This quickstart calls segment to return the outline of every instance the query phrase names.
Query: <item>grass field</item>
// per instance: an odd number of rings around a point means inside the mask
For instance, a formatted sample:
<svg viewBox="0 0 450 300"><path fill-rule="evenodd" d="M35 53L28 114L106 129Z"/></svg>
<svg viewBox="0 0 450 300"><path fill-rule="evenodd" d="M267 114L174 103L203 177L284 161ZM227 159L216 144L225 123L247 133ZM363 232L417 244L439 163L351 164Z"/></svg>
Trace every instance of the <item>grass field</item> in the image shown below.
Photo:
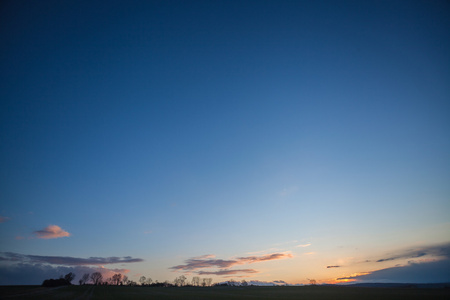
<svg viewBox="0 0 450 300"><path fill-rule="evenodd" d="M0 286L0 299L74 299L78 300L87 299L109 299L113 300L126 299L194 299L198 300L205 299L285 299L320 300L331 299L335 300L344 299L361 299L365 300L376 299L388 300L393 299L450 299L450 289L387 288L371 288L355 287L323 286L285 287L220 287L198 288L191 287L175 288L151 287L107 286L70 286L54 288L45 288L37 286Z"/></svg>

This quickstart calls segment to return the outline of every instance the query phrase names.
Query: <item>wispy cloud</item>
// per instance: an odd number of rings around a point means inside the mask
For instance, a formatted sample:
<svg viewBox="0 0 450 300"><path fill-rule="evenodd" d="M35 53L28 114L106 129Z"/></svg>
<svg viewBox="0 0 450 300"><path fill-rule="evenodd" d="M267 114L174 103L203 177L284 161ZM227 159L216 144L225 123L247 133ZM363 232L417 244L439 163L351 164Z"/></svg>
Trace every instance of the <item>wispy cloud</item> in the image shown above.
<svg viewBox="0 0 450 300"><path fill-rule="evenodd" d="M26 255L16 253L8 252L0 252L0 258L5 261L17 262L30 263L44 263L58 265L75 266L92 265L103 266L101 265L124 263L129 263L142 262L144 259L137 258L133 258L129 256L123 257L101 257L79 258L75 257L53 256Z"/></svg>
<svg viewBox="0 0 450 300"><path fill-rule="evenodd" d="M272 253L274 254L270 254L261 256L240 257L236 259L241 263L252 263L266 261L282 259L287 258L291 258L293 257L292 254L288 253Z"/></svg>
<svg viewBox="0 0 450 300"><path fill-rule="evenodd" d="M61 274L65 274L72 272L80 276L86 273L100 272L104 278L108 278L117 273L125 274L129 272L129 269L121 268L106 268L102 265L113 264L118 264L139 262L144 260L137 258L133 258L129 256L123 257L96 257L84 258L52 256L26 255L10 252L0 252L0 285L19 284L41 284L44 279L49 278L58 278Z"/></svg>
<svg viewBox="0 0 450 300"><path fill-rule="evenodd" d="M216 275L220 276L227 275L233 275L245 273L244 274L254 273L258 273L258 271L253 269L237 269L235 270L228 270L210 271L200 271L196 272L197 274L202 275Z"/></svg>
<svg viewBox="0 0 450 300"><path fill-rule="evenodd" d="M236 265L249 264L260 262L289 258L294 257L289 253L273 253L268 255L255 256L239 257L235 259L230 259L226 260L222 259L215 259L215 256L211 254L201 256L192 258L185 260L185 264L171 267L170 269L184 271L189 271L202 269L207 268L217 268L224 269L229 268ZM233 270L221 270L224 271L231 271ZM219 270L214 272L220 272Z"/></svg>
<svg viewBox="0 0 450 300"><path fill-rule="evenodd" d="M450 259L437 261L417 263L410 263L405 266L398 266L365 273L352 275L347 277L341 277L336 280L341 281L375 282L407 283L433 283L450 282Z"/></svg>
<svg viewBox="0 0 450 300"><path fill-rule="evenodd" d="M0 264L0 285L36 285L41 284L44 279L53 278L57 278L62 274L66 274L70 272L76 274L76 279L81 277L83 274L87 273L100 272L105 279L110 277L116 273L126 274L131 270L125 269L110 269L97 266L96 267L82 266L57 266L45 264L19 263L13 264Z"/></svg>
<svg viewBox="0 0 450 300"><path fill-rule="evenodd" d="M331 265L326 267L327 268L338 268L342 266L337 265Z"/></svg>
<svg viewBox="0 0 450 300"><path fill-rule="evenodd" d="M355 262L351 265L359 264L374 263L393 262L397 261L397 265L404 265L408 260L408 263L413 263L428 262L440 260L450 259L450 242L442 244L434 245L430 245L413 249L409 249L397 251L384 256L380 258L371 259L367 259L360 261ZM338 266L342 268L342 265Z"/></svg>
<svg viewBox="0 0 450 300"><path fill-rule="evenodd" d="M395 256L379 259L375 262L382 262L395 260L409 258L417 258L422 257L427 255L427 253L425 252L419 252L415 253L407 253L396 256Z"/></svg>
<svg viewBox="0 0 450 300"><path fill-rule="evenodd" d="M185 264L172 267L171 268L171 269L178 270L187 270L185 271L212 267L227 268L237 264L239 264L239 262L235 260L212 259L203 259L191 258L193 259L189 259L185 260Z"/></svg>
<svg viewBox="0 0 450 300"><path fill-rule="evenodd" d="M450 258L450 243L445 244L429 246L416 249L411 249L392 254L389 256L376 260L376 262L381 262L397 260L402 259L407 259L418 258L426 256L441 257L445 257Z"/></svg>
<svg viewBox="0 0 450 300"><path fill-rule="evenodd" d="M450 243L444 243L446 244L432 245L418 248L399 251L390 254L376 260L365 260L356 264L367 263L377 263L392 262L397 264L391 267L381 269L369 272L356 273L349 276L337 278L336 282L347 282L351 281L366 282L400 282L419 283L446 282L450 281L450 274L448 270L450 270Z"/></svg>
<svg viewBox="0 0 450 300"><path fill-rule="evenodd" d="M336 278L336 281L341 281L346 282L351 281L355 281L355 279L361 276L364 276L371 273L369 272L357 272L359 273L354 273L349 276L344 277Z"/></svg>
<svg viewBox="0 0 450 300"><path fill-rule="evenodd" d="M275 282L273 283L280 284L288 284L288 283L282 280L276 280L272 282Z"/></svg>
<svg viewBox="0 0 450 300"><path fill-rule="evenodd" d="M3 223L9 220L10 218L9 217L1 216L0 217L0 223Z"/></svg>
<svg viewBox="0 0 450 300"><path fill-rule="evenodd" d="M65 237L69 237L71 234L60 227L56 225L50 225L45 228L41 230L35 231L33 233L37 238L44 239L51 239Z"/></svg>

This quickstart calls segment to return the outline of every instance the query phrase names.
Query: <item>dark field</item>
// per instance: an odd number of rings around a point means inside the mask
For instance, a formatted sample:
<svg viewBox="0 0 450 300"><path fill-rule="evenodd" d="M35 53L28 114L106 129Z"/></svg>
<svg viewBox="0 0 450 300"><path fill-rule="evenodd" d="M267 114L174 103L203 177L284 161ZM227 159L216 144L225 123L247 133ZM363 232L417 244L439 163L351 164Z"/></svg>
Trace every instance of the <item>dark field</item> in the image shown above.
<svg viewBox="0 0 450 300"><path fill-rule="evenodd" d="M323 286L285 287L220 287L198 288L191 287L177 288L149 287L107 286L72 286L53 288L44 288L37 286L0 286L0 299L96 299L221 299L300 299L305 300L312 299L316 300L327 299L361 299L365 300L376 299L388 300L393 299L450 299L450 289L387 288L371 288L355 287Z"/></svg>

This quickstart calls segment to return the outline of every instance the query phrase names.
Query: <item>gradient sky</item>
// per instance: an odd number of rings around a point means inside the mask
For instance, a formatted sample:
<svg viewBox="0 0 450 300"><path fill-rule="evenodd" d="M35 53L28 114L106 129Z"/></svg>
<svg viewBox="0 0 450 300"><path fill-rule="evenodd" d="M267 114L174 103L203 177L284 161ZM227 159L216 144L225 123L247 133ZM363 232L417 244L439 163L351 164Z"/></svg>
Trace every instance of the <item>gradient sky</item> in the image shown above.
<svg viewBox="0 0 450 300"><path fill-rule="evenodd" d="M42 280L72 270L80 274L100 270L106 275L121 271L135 281L142 275L161 281L171 280L180 275L210 277L216 282L232 279L308 283L308 278L324 282L450 282L450 4L443 1L2 1L0 8L0 177L0 284L40 284Z"/></svg>

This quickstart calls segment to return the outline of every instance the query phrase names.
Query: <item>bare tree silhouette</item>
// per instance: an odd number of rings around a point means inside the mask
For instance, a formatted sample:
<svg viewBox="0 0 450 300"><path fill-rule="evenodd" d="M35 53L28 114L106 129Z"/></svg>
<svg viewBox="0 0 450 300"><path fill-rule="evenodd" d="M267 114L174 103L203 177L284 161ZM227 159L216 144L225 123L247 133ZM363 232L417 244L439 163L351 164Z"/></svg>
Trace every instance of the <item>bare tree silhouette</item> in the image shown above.
<svg viewBox="0 0 450 300"><path fill-rule="evenodd" d="M64 281L65 279L68 283L70 285L73 280L74 279L76 275L73 273L71 272L69 273L64 276Z"/></svg>
<svg viewBox="0 0 450 300"><path fill-rule="evenodd" d="M102 283L103 277L101 273L99 272L95 272L91 274L91 277L90 275L92 281L94 285L98 285Z"/></svg>
<svg viewBox="0 0 450 300"><path fill-rule="evenodd" d="M192 279L192 285L195 286L199 286L200 284L200 277L196 276L195 275Z"/></svg>
<svg viewBox="0 0 450 300"><path fill-rule="evenodd" d="M147 281L146 279L145 284L150 286L151 284L152 286L152 279L151 278L147 278Z"/></svg>
<svg viewBox="0 0 450 300"><path fill-rule="evenodd" d="M205 286L211 286L212 282L212 278L203 278L202 285Z"/></svg>
<svg viewBox="0 0 450 300"><path fill-rule="evenodd" d="M89 279L90 274L89 273L85 273L79 281L79 284L82 285L86 284Z"/></svg>
<svg viewBox="0 0 450 300"><path fill-rule="evenodd" d="M175 285L180 287L185 285L185 282L187 278L183 275L180 276L176 278L175 277L174 284Z"/></svg>
<svg viewBox="0 0 450 300"><path fill-rule="evenodd" d="M115 285L119 285L122 281L122 274L118 273L116 275L115 273L112 277L112 284Z"/></svg>

